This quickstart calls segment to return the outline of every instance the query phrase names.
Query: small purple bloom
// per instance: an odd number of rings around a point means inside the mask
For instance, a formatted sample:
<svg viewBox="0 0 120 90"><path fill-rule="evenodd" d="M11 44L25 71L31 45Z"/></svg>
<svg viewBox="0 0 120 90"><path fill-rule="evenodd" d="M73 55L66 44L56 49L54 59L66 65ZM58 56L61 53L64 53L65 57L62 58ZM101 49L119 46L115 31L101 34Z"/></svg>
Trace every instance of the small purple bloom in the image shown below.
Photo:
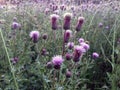
<svg viewBox="0 0 120 90"><path fill-rule="evenodd" d="M106 26L105 29L109 30L111 28L108 26Z"/></svg>
<svg viewBox="0 0 120 90"><path fill-rule="evenodd" d="M80 43L84 42L84 39L83 38L79 38L78 42L79 40L79 44Z"/></svg>
<svg viewBox="0 0 120 90"><path fill-rule="evenodd" d="M41 51L41 55L45 56L46 55L49 53L47 51L44 47Z"/></svg>
<svg viewBox="0 0 120 90"><path fill-rule="evenodd" d="M61 10L65 10L65 5L61 5L60 8Z"/></svg>
<svg viewBox="0 0 120 90"><path fill-rule="evenodd" d="M19 57L15 57L11 59L12 63L15 64L17 63L19 59L17 58Z"/></svg>
<svg viewBox="0 0 120 90"><path fill-rule="evenodd" d="M92 58L95 59L99 57L99 54L96 52L95 51L92 55Z"/></svg>
<svg viewBox="0 0 120 90"><path fill-rule="evenodd" d="M49 69L53 68L52 67L52 62L47 62L46 68L47 67Z"/></svg>
<svg viewBox="0 0 120 90"><path fill-rule="evenodd" d="M88 51L90 47L89 44L88 44L84 42L80 43L81 46L87 51Z"/></svg>
<svg viewBox="0 0 120 90"><path fill-rule="evenodd" d="M78 62L83 55L86 51L82 46L77 45L77 46L74 47L73 57L73 61L76 62Z"/></svg>
<svg viewBox="0 0 120 90"><path fill-rule="evenodd" d="M67 47L69 48L67 49L72 49L74 47L74 43L72 42L68 42Z"/></svg>
<svg viewBox="0 0 120 90"><path fill-rule="evenodd" d="M49 7L48 9L47 7L44 12L45 12L45 13L47 16L50 11Z"/></svg>
<svg viewBox="0 0 120 90"><path fill-rule="evenodd" d="M66 73L66 78L70 78L72 74L71 71L67 70Z"/></svg>
<svg viewBox="0 0 120 90"><path fill-rule="evenodd" d="M61 55L56 55L58 56L54 56L52 59L52 62L54 66L55 69L60 69L61 66L64 60L63 59Z"/></svg>
<svg viewBox="0 0 120 90"><path fill-rule="evenodd" d="M30 34L30 38L34 41L32 42L37 43L39 39L40 36L39 31L31 31Z"/></svg>
<svg viewBox="0 0 120 90"><path fill-rule="evenodd" d="M18 23L16 22L13 22L11 27L13 28L11 29L18 29L22 26Z"/></svg>
<svg viewBox="0 0 120 90"><path fill-rule="evenodd" d="M42 37L45 41L48 37L47 33L44 33L42 36Z"/></svg>
<svg viewBox="0 0 120 90"><path fill-rule="evenodd" d="M17 22L17 18L15 16L13 19L13 22Z"/></svg>
<svg viewBox="0 0 120 90"><path fill-rule="evenodd" d="M72 31L70 30L66 30L64 33L64 42L67 43L68 43L69 40L72 35Z"/></svg>
<svg viewBox="0 0 120 90"><path fill-rule="evenodd" d="M65 56L66 60L71 60L72 56L70 53L66 53Z"/></svg>
<svg viewBox="0 0 120 90"><path fill-rule="evenodd" d="M98 27L99 25L99 27L103 27L103 23L99 23Z"/></svg>

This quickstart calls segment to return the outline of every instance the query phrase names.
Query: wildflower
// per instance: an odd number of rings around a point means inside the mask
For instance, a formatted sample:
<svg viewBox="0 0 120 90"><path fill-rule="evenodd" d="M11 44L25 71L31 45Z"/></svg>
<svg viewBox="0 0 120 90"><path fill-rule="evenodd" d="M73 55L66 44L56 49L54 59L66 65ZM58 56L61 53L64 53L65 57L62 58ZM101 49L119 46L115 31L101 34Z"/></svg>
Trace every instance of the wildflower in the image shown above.
<svg viewBox="0 0 120 90"><path fill-rule="evenodd" d="M52 8L53 12L54 11L58 9L58 6L57 5L53 5Z"/></svg>
<svg viewBox="0 0 120 90"><path fill-rule="evenodd" d="M68 42L67 47L69 48L67 49L72 49L74 47L74 43L72 42Z"/></svg>
<svg viewBox="0 0 120 90"><path fill-rule="evenodd" d="M15 16L13 19L13 22L17 22L17 18Z"/></svg>
<svg viewBox="0 0 120 90"><path fill-rule="evenodd" d="M17 29L21 28L21 25L19 23L15 22L13 22L11 26L12 29Z"/></svg>
<svg viewBox="0 0 120 90"><path fill-rule="evenodd" d="M63 26L64 30L66 30L70 29L70 23L72 16L72 14L70 13L65 13L64 16L64 25Z"/></svg>
<svg viewBox="0 0 120 90"><path fill-rule="evenodd" d="M70 30L66 30L64 33L64 42L67 43L68 43L69 40L72 35L72 31Z"/></svg>
<svg viewBox="0 0 120 90"><path fill-rule="evenodd" d="M55 14L52 14L51 16L51 20L52 30L56 30L58 27L57 23L59 16Z"/></svg>
<svg viewBox="0 0 120 90"><path fill-rule="evenodd" d="M42 35L42 37L45 41L48 37L47 33L46 32L45 34Z"/></svg>
<svg viewBox="0 0 120 90"><path fill-rule="evenodd" d="M45 12L45 13L47 16L50 11L49 7L48 9L47 7L44 12Z"/></svg>
<svg viewBox="0 0 120 90"><path fill-rule="evenodd" d="M15 64L17 63L19 59L17 58L19 57L15 57L11 59L12 63Z"/></svg>
<svg viewBox="0 0 120 90"><path fill-rule="evenodd" d="M78 62L83 55L84 52L85 54L86 50L81 46L78 45L74 47L73 57L73 61L76 62Z"/></svg>
<svg viewBox="0 0 120 90"><path fill-rule="evenodd" d="M79 44L80 43L84 42L84 39L83 38L79 38L78 42L79 40Z"/></svg>
<svg viewBox="0 0 120 90"><path fill-rule="evenodd" d="M66 78L70 78L72 74L71 71L67 70L66 73Z"/></svg>
<svg viewBox="0 0 120 90"><path fill-rule="evenodd" d="M47 67L49 69L53 68L52 67L52 62L47 62L46 68Z"/></svg>
<svg viewBox="0 0 120 90"><path fill-rule="evenodd" d="M77 30L75 31L80 31L83 23L84 23L84 17L79 17L78 20L77 24L75 29Z"/></svg>
<svg viewBox="0 0 120 90"><path fill-rule="evenodd" d="M65 5L61 5L60 8L61 10L65 10Z"/></svg>
<svg viewBox="0 0 120 90"><path fill-rule="evenodd" d="M40 36L39 31L31 31L30 34L30 38L34 41L32 42L37 43L39 39Z"/></svg>
<svg viewBox="0 0 120 90"><path fill-rule="evenodd" d="M66 60L71 60L72 56L70 53L66 53L65 56Z"/></svg>
<svg viewBox="0 0 120 90"><path fill-rule="evenodd" d="M45 56L46 55L49 53L47 51L44 47L41 51L41 55Z"/></svg>
<svg viewBox="0 0 120 90"><path fill-rule="evenodd" d="M55 69L60 69L61 66L64 60L63 59L61 55L56 55L58 56L54 56L52 59L52 62L54 66Z"/></svg>
<svg viewBox="0 0 120 90"><path fill-rule="evenodd" d="M84 42L80 43L81 46L87 51L88 51L90 47L89 44L88 44Z"/></svg>
<svg viewBox="0 0 120 90"><path fill-rule="evenodd" d="M103 27L103 23L99 23L98 27L99 25L99 27Z"/></svg>
<svg viewBox="0 0 120 90"><path fill-rule="evenodd" d="M92 54L92 58L95 59L99 57L99 54L95 52Z"/></svg>

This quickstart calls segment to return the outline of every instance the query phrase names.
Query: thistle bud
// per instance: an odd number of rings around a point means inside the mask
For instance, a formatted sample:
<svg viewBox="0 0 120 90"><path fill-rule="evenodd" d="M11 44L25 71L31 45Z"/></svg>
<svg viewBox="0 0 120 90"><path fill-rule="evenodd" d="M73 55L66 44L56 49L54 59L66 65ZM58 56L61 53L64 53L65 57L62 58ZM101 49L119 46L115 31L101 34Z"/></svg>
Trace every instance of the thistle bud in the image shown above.
<svg viewBox="0 0 120 90"><path fill-rule="evenodd" d="M52 14L51 17L51 22L52 30L54 30L58 29L58 24L57 23L59 16L55 14Z"/></svg>
<svg viewBox="0 0 120 90"><path fill-rule="evenodd" d="M65 13L64 16L64 25L63 26L64 30L70 29L70 24L72 16L72 14L70 13Z"/></svg>
<svg viewBox="0 0 120 90"><path fill-rule="evenodd" d="M76 31L80 31L83 23L84 23L84 17L79 17L78 20L76 27Z"/></svg>

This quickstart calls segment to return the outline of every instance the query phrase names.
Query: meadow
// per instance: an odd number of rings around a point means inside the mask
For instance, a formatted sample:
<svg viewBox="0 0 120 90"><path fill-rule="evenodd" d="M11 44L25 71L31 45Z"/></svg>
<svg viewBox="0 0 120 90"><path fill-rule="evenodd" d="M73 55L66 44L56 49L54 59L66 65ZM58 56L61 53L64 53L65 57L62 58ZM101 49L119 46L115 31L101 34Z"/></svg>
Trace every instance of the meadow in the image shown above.
<svg viewBox="0 0 120 90"><path fill-rule="evenodd" d="M64 4L59 2L50 3L44 1L37 2L28 2L26 1L14 4L14 5L9 3L0 6L0 90L120 90L120 1L115 0L111 1L105 1L98 3L100 4L95 4L91 2L87 3L83 3L80 5L75 4L77 3L64 2Z"/></svg>

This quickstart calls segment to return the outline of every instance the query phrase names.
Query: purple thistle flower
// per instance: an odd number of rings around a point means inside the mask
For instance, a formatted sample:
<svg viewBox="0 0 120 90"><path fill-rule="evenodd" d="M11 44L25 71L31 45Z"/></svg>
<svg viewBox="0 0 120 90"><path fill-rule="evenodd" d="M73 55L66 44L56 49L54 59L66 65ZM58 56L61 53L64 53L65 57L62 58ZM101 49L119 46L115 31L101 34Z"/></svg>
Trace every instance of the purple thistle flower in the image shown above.
<svg viewBox="0 0 120 90"><path fill-rule="evenodd" d="M52 67L52 62L47 62L46 67L49 69L53 68Z"/></svg>
<svg viewBox="0 0 120 90"><path fill-rule="evenodd" d="M65 13L64 16L64 22L63 26L64 30L66 30L70 29L70 23L72 16L72 14L70 13Z"/></svg>
<svg viewBox="0 0 120 90"><path fill-rule="evenodd" d="M93 52L92 57L94 59L98 58L99 56L100 55L96 52Z"/></svg>
<svg viewBox="0 0 120 90"><path fill-rule="evenodd" d="M44 47L41 51L41 55L45 56L46 55L49 53L47 51Z"/></svg>
<svg viewBox="0 0 120 90"><path fill-rule="evenodd" d="M21 25L19 23L15 22L13 22L11 26L12 29L17 29L21 28Z"/></svg>
<svg viewBox="0 0 120 90"><path fill-rule="evenodd" d="M53 5L52 8L53 12L54 11L58 9L58 6L57 5Z"/></svg>
<svg viewBox="0 0 120 90"><path fill-rule="evenodd" d="M48 37L47 33L46 32L45 34L42 35L42 37L45 41Z"/></svg>
<svg viewBox="0 0 120 90"><path fill-rule="evenodd" d="M65 5L61 5L60 8L62 11L65 10Z"/></svg>
<svg viewBox="0 0 120 90"><path fill-rule="evenodd" d="M39 31L31 31L30 34L30 38L34 41L32 42L37 43L39 39L40 36Z"/></svg>
<svg viewBox="0 0 120 90"><path fill-rule="evenodd" d="M74 43L72 42L68 42L67 47L69 48L67 49L72 49L74 47Z"/></svg>
<svg viewBox="0 0 120 90"><path fill-rule="evenodd" d="M44 12L45 12L45 13L47 16L50 11L49 7L48 9L47 7Z"/></svg>
<svg viewBox="0 0 120 90"><path fill-rule="evenodd" d="M77 30L75 31L80 31L83 23L84 23L84 17L79 17L78 20L77 24L75 29Z"/></svg>
<svg viewBox="0 0 120 90"><path fill-rule="evenodd" d="M78 46L78 45L74 47L73 57L73 61L76 62L78 62L83 55L84 51L85 53L86 51L82 46Z"/></svg>
<svg viewBox="0 0 120 90"><path fill-rule="evenodd" d="M61 66L64 60L63 59L61 55L56 55L58 56L54 56L52 59L52 62L54 66L55 69L60 69Z"/></svg>
<svg viewBox="0 0 120 90"><path fill-rule="evenodd" d="M17 18L15 16L13 19L13 22L17 22Z"/></svg>
<svg viewBox="0 0 120 90"><path fill-rule="evenodd" d="M66 53L65 56L66 60L71 60L72 56L70 53Z"/></svg>
<svg viewBox="0 0 120 90"><path fill-rule="evenodd" d="M99 25L98 25L100 28L103 27L103 23L99 23Z"/></svg>
<svg viewBox="0 0 120 90"><path fill-rule="evenodd" d="M106 26L105 29L108 30L111 28L108 26Z"/></svg>
<svg viewBox="0 0 120 90"><path fill-rule="evenodd" d="M19 59L17 58L19 57L15 57L11 59L12 63L15 64L17 63Z"/></svg>
<svg viewBox="0 0 120 90"><path fill-rule="evenodd" d="M57 21L58 21L59 16L55 14L52 14L51 16L51 20L52 30L54 30L58 29Z"/></svg>
<svg viewBox="0 0 120 90"><path fill-rule="evenodd" d="M89 44L88 44L84 42L80 43L81 46L87 51L88 51L90 47Z"/></svg>
<svg viewBox="0 0 120 90"><path fill-rule="evenodd" d="M68 43L69 40L72 35L72 31L70 30L66 30L64 33L64 42L67 43Z"/></svg>
<svg viewBox="0 0 120 90"><path fill-rule="evenodd" d="M84 39L83 38L79 38L78 42L79 40L79 43L83 43L84 41Z"/></svg>
<svg viewBox="0 0 120 90"><path fill-rule="evenodd" d="M72 74L71 71L67 70L66 73L66 78L70 78Z"/></svg>

